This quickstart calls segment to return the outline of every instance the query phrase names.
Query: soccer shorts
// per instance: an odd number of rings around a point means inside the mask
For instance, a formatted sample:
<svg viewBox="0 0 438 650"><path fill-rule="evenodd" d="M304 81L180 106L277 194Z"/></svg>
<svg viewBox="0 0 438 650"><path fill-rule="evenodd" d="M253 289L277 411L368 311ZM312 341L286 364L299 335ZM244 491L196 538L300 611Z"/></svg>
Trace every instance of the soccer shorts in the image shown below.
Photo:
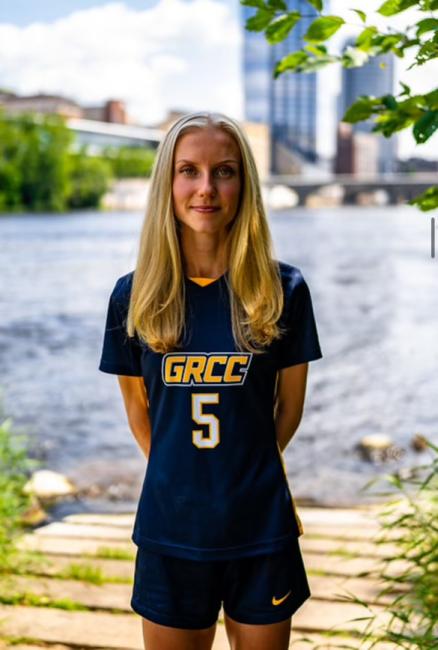
<svg viewBox="0 0 438 650"><path fill-rule="evenodd" d="M145 618L162 625L186 629L201 629L209 627L216 622L222 604L225 613L238 622L248 624L269 624L279 622L290 617L311 596L298 538L294 538L286 549L272 553L224 560L201 561L164 555L141 547L137 548L131 606L134 611Z"/></svg>

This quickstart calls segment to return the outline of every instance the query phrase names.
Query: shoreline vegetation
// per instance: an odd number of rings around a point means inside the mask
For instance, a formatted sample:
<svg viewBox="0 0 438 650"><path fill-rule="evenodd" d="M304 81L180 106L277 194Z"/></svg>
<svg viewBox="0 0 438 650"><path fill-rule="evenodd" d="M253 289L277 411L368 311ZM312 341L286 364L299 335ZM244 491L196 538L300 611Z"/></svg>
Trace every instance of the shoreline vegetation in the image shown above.
<svg viewBox="0 0 438 650"><path fill-rule="evenodd" d="M98 155L91 155L86 145L78 146L73 133L66 125L65 119L58 115L41 115L31 112L23 113L17 116L8 115L0 106L0 213L14 214L25 212L62 212L80 209L101 209L103 198L116 179L150 178L155 155L154 149L106 146Z"/></svg>
<svg viewBox="0 0 438 650"><path fill-rule="evenodd" d="M375 545L393 543L396 550L387 558L383 553L378 568L358 573L357 578L369 577L377 580L382 587L379 596L385 596L386 621L383 628L375 628L382 612L380 604L377 612L363 599L350 592L342 598L347 602L364 607L364 620L368 621L361 640L362 644L389 641L396 647L420 650L432 650L436 644L438 613L438 493L438 448L425 438L424 443L430 454L430 461L414 467L403 477L393 474L381 475L364 486L363 491L382 481L395 490L379 492L386 500L376 514L380 534L373 541ZM29 450L23 442L26 437L13 432L11 419L2 419L0 423L0 605L24 605L69 608L69 603L48 603L47 599L32 598L32 594L11 593L11 582L17 576L38 576L38 567L46 561L44 553L26 550L20 546L20 540L28 530L39 526L42 521L32 521L38 499L36 495L36 482L29 477L36 477L35 469L41 462L28 457ZM68 572L69 579L99 584L101 576L89 569L83 571L72 566ZM397 565L402 563L405 568L402 572L391 570ZM342 645L332 647L353 648L345 640ZM313 650L325 647L312 645ZM403 533L395 538L394 531ZM69 485L62 488L68 493ZM374 646L366 645L367 650Z"/></svg>

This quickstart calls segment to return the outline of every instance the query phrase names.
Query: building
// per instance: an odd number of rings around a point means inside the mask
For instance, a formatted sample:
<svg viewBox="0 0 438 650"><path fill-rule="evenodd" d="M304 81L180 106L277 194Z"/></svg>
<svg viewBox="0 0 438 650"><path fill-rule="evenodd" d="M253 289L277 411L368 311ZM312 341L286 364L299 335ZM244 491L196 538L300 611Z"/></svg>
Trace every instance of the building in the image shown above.
<svg viewBox="0 0 438 650"><path fill-rule="evenodd" d="M11 92L4 91L0 91L0 104L8 114L15 115L25 112L33 112L41 114L57 114L67 118L72 118L92 120L120 124L129 124L124 102L120 100L112 99L108 100L102 105L97 106L83 107L72 99L59 95L55 95L40 93L33 95L21 96Z"/></svg>
<svg viewBox="0 0 438 650"><path fill-rule="evenodd" d="M307 0L287 0L288 10L297 10L304 16L292 30L288 37L281 43L274 45L268 43L263 32L250 32L244 28L247 19L254 15L255 8L242 6L242 15L244 34L243 61L243 70L245 105L245 119L256 122L266 122L271 133L270 171L274 174L302 173L307 166L313 167L319 163L317 136L318 74L283 73L277 79L273 79L273 71L277 62L286 55L303 47L303 36L309 25L318 15L316 11Z"/></svg>
<svg viewBox="0 0 438 650"><path fill-rule="evenodd" d="M337 149L335 163L335 173L360 173L352 157L348 160L345 156L345 146L342 142L346 135L352 140L351 147L359 151L362 146L369 146L367 168L377 173L393 172L396 168L396 156L397 144L395 135L385 138L382 134L372 133L374 119L346 125L351 128L343 127L342 118L349 106L355 102L360 95L367 95L377 97L393 93L394 79L394 56L389 54L372 58L361 67L347 68L342 68L341 91L338 100L338 118ZM344 48L354 45L355 39L348 39L345 43ZM370 144L373 138L376 146ZM369 138L363 138L366 133Z"/></svg>

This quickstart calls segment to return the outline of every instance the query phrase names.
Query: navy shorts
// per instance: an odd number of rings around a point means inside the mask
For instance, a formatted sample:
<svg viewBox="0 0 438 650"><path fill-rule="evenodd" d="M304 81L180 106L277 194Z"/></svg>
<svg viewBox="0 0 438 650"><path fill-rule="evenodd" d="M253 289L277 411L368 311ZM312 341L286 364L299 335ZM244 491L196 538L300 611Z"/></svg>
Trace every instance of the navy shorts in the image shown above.
<svg viewBox="0 0 438 650"><path fill-rule="evenodd" d="M145 618L162 625L186 629L200 629L209 627L216 622L222 604L225 613L237 622L249 624L269 624L279 622L290 617L311 595L298 539L294 537L287 549L268 554L264 554L228 560L201 561L164 555L141 547L137 548L131 606L134 611Z"/></svg>

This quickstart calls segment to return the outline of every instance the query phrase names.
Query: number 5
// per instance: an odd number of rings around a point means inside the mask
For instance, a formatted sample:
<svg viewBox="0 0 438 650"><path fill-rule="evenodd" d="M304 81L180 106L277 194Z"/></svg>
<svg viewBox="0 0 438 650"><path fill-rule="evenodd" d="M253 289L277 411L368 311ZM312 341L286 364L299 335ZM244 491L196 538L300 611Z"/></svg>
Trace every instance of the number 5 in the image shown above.
<svg viewBox="0 0 438 650"><path fill-rule="evenodd" d="M192 430L192 443L199 448L213 448L217 446L220 440L219 431L219 420L215 415L201 412L204 404L219 403L219 393L196 393L192 395L192 419L199 424L207 424L209 428L208 436L204 438L202 429L196 429Z"/></svg>

